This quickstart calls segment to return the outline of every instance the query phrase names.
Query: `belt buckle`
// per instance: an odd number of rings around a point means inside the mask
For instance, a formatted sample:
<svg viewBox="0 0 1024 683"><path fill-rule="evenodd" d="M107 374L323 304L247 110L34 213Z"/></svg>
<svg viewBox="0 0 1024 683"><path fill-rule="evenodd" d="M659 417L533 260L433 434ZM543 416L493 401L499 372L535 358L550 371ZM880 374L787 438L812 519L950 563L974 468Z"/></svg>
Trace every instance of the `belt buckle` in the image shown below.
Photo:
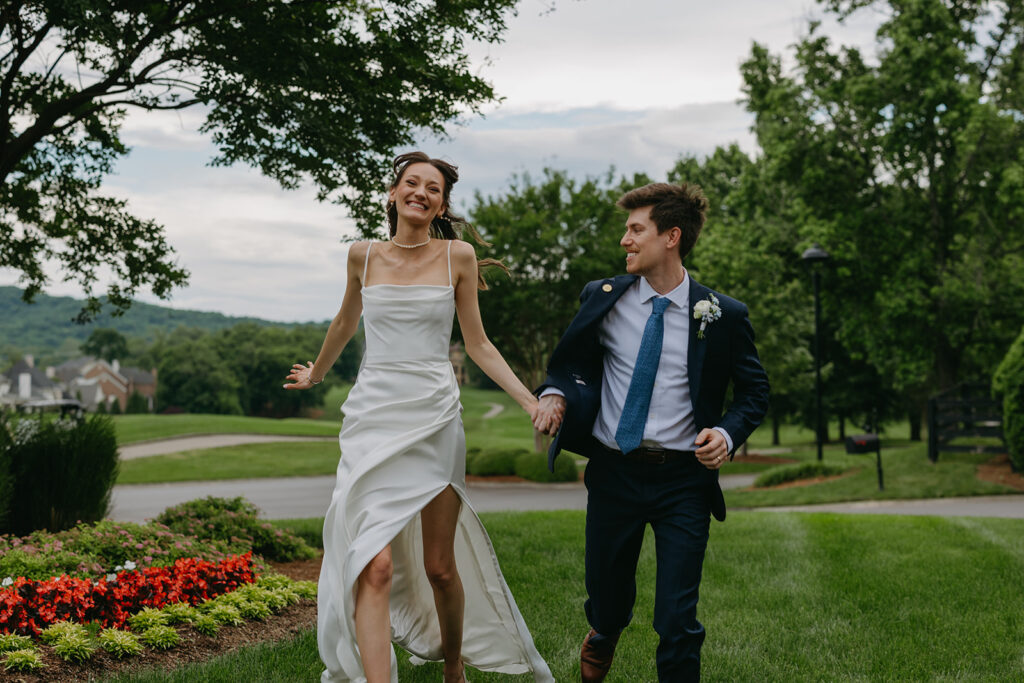
<svg viewBox="0 0 1024 683"><path fill-rule="evenodd" d="M655 447L646 447L645 450L650 458L648 462L655 464L665 464L667 461L667 454L665 448Z"/></svg>

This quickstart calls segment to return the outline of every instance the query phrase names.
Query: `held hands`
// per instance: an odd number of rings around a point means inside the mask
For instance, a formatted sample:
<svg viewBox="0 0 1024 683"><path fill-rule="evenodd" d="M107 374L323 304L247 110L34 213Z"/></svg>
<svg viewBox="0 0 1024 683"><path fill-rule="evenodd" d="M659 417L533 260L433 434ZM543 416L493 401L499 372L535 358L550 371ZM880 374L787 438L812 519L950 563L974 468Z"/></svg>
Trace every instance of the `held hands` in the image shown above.
<svg viewBox="0 0 1024 683"><path fill-rule="evenodd" d="M549 435L553 435L557 433L565 413L566 403L565 398L556 394L550 394L542 397L539 401L537 409L533 417L533 425L539 432Z"/></svg>
<svg viewBox="0 0 1024 683"><path fill-rule="evenodd" d="M728 459L728 453L727 442L724 435L716 429L705 428L701 430L695 441L699 446L696 451L696 457L704 466L711 470L718 470Z"/></svg>
<svg viewBox="0 0 1024 683"><path fill-rule="evenodd" d="M308 361L306 366L296 363L292 367L291 373L285 379L292 380L292 384L284 384L283 388L287 390L300 390L312 388L314 384L310 379L313 366L313 362Z"/></svg>

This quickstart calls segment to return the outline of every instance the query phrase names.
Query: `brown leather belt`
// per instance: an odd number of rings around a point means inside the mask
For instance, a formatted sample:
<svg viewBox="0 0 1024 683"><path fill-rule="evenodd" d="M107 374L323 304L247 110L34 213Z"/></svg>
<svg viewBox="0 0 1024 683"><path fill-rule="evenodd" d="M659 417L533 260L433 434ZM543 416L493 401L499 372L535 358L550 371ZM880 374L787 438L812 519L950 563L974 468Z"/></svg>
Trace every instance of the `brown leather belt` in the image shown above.
<svg viewBox="0 0 1024 683"><path fill-rule="evenodd" d="M648 464L664 464L685 458L695 458L695 453L691 450L675 450L652 447L646 447L642 446L627 453L623 453L598 442L607 453L616 457L624 457L631 460Z"/></svg>

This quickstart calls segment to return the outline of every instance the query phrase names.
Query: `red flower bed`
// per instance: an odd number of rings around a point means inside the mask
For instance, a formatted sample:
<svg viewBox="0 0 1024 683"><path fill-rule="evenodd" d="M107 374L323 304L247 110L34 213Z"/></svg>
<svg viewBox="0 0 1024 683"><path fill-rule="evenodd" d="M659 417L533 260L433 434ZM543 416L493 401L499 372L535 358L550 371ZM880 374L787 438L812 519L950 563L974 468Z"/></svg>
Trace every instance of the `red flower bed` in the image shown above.
<svg viewBox="0 0 1024 683"><path fill-rule="evenodd" d="M230 557L218 563L191 558L176 560L173 566L144 568L138 571L118 573L116 580L108 582L105 578L98 581L63 576L44 581L35 581L18 578L10 588L0 590L0 633L15 632L24 635L38 635L39 631L56 622L68 620L82 623L96 621L107 627L122 627L129 617L147 607L160 608L169 603L187 602L193 605L237 589L241 584L255 582L252 564L252 552L243 555Z"/></svg>

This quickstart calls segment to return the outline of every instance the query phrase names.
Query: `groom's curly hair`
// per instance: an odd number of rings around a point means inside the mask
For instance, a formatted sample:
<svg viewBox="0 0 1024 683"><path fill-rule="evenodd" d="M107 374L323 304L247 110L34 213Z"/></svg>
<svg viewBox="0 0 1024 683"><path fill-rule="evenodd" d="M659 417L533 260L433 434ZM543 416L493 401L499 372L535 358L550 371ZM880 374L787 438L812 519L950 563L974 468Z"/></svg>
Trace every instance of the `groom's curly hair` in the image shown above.
<svg viewBox="0 0 1024 683"><path fill-rule="evenodd" d="M666 183L652 183L627 192L617 202L618 206L628 211L649 206L651 207L650 216L660 234L677 226L682 232L679 246L680 259L685 259L693 248L705 223L708 201L699 185L684 183L678 185Z"/></svg>

